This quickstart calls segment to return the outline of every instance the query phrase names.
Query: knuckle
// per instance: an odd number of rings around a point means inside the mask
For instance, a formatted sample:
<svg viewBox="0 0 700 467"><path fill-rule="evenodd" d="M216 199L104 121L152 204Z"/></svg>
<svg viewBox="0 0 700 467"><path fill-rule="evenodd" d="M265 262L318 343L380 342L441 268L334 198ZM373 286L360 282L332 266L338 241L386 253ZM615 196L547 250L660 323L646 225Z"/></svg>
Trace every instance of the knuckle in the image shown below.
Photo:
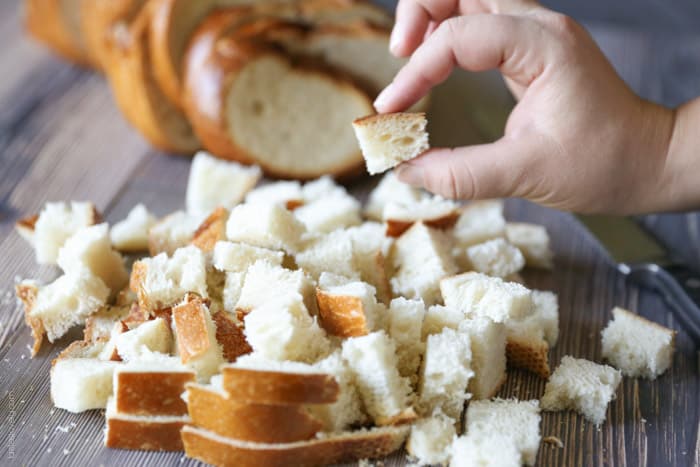
<svg viewBox="0 0 700 467"><path fill-rule="evenodd" d="M541 20L547 25L549 29L562 38L576 38L580 32L580 28L577 22L567 15L556 12L548 11L541 16Z"/></svg>

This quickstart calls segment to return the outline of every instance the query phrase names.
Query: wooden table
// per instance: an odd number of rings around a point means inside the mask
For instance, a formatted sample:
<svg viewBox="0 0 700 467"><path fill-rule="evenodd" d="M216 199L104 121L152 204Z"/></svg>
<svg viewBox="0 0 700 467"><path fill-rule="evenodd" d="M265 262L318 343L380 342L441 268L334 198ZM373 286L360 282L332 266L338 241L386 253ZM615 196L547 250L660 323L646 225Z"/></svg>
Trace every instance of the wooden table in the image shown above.
<svg viewBox="0 0 700 467"><path fill-rule="evenodd" d="M47 282L57 276L57 269L36 267L30 247L13 231L13 223L22 215L35 212L48 200L93 200L111 223L122 218L135 203L142 202L161 215L182 206L189 161L157 153L126 125L112 103L107 86L100 76L65 64L21 35L18 0L5 0L0 3L0 155L0 257L4 259L0 279L0 465L116 465L123 466L196 464L179 453L161 454L112 450L101 447L103 419L101 411L73 415L52 407L48 393L48 376L51 358L72 339L79 336L78 330L53 346L46 346L36 359L29 359L30 336L12 292L17 278L35 277ZM542 444L537 465L614 465L687 466L700 464L698 432L700 397L698 355L681 331L672 369L655 382L625 378L609 411L607 423L599 430L572 413L543 413L542 435L560 437L565 447ZM627 307L670 327L678 326L660 297L628 285L572 217L520 201L508 201L508 217L543 223L549 227L557 257L554 273L527 273L530 286L557 291L561 301L561 342L550 354L553 366L566 354L600 361L600 333L614 304ZM688 66L687 56L698 58L700 36L685 37L677 48L669 38L596 28L592 29L625 78L641 93L671 103L700 93L698 75L670 88L667 81L645 79L650 69ZM484 128L499 123L488 109L491 102L508 99L492 75L457 76L435 94L432 131L439 144L475 143L490 136ZM650 216L645 222L692 264L700 266L700 223L697 214ZM524 372L511 371L501 397L540 398L546 382ZM360 193L374 182L364 179L351 188ZM404 457L396 454L386 465L404 465ZM700 58L693 64L700 70Z"/></svg>

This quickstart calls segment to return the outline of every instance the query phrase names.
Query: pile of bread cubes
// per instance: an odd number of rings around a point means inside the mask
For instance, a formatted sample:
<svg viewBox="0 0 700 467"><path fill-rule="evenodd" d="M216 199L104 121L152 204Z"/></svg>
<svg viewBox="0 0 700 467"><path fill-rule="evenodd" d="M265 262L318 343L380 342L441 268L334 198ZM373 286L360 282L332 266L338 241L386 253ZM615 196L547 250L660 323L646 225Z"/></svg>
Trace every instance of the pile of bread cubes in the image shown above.
<svg viewBox="0 0 700 467"><path fill-rule="evenodd" d="M38 264L56 264L64 273L49 285L26 280L17 286L34 339L34 354L46 339L52 343L74 326L84 325L84 338L71 344L52 362L50 395L56 407L74 412L106 408L105 445L112 448L177 451L210 464L235 466L320 465L386 456L405 445L413 463L464 466L516 466L534 464L541 440L540 410L576 410L597 426L602 423L623 375L654 379L671 365L675 333L619 308L602 334L603 355L613 367L566 355L551 375L548 353L558 340L558 302L555 293L528 289L518 273L525 267L552 268L548 233L543 226L505 221L501 200L458 204L402 184L391 171L384 176L364 206L327 176L310 182L282 181L259 185L261 169L223 161L201 152L194 157L187 189L186 208L158 220L141 204L110 229L90 202L48 203L38 215L19 221L18 230L34 248ZM494 399L507 376L507 366L523 368L549 380L542 400ZM138 255L129 272L122 254Z"/></svg>

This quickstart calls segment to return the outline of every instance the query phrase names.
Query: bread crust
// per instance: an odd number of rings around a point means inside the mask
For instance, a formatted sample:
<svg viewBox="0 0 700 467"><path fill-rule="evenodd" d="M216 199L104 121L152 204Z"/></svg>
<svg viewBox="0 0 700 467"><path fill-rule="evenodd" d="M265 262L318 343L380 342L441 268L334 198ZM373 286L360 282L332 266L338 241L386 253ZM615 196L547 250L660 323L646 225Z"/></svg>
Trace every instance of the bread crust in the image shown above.
<svg viewBox="0 0 700 467"><path fill-rule="evenodd" d="M546 341L542 340L536 343L531 341L516 339L518 338L509 335L506 345L506 352L508 364L514 367L525 369L545 379L549 378L550 374L550 369L548 359L549 346Z"/></svg>
<svg viewBox="0 0 700 467"><path fill-rule="evenodd" d="M38 294L38 288L37 284L21 283L15 286L16 295L23 304L24 310L25 322L30 329L33 339L33 343L31 349L31 357L36 356L42 346L45 330L42 321L36 317L32 317L31 314L33 308Z"/></svg>
<svg viewBox="0 0 700 467"><path fill-rule="evenodd" d="M184 447L180 432L186 421L171 421L163 422L144 420L136 420L108 417L106 423L104 446L111 448L154 451L182 451Z"/></svg>
<svg viewBox="0 0 700 467"><path fill-rule="evenodd" d="M293 373L248 369L229 366L223 366L221 370L223 375L223 386L232 399L261 404L320 404L333 403L338 399L340 388L335 378L329 374Z"/></svg>
<svg viewBox="0 0 700 467"><path fill-rule="evenodd" d="M330 334L341 337L352 337L366 335L369 331L363 303L361 298L354 296L329 293L321 289L317 288L316 295L321 326Z"/></svg>
<svg viewBox="0 0 700 467"><path fill-rule="evenodd" d="M324 465L355 461L363 459L384 457L399 449L403 444L409 432L409 427L396 427L363 431L350 432L302 442L279 444L246 443L239 440L223 438L204 430L187 425L182 431L182 438L187 456L218 466L257 467L261 466L272 467L285 467L290 465L290 459L296 467Z"/></svg>
<svg viewBox="0 0 700 467"><path fill-rule="evenodd" d="M415 223L420 221L430 227L440 230L446 230L452 228L460 217L460 213L456 211L448 215L433 219L425 219L413 221L404 221L388 219L386 221L386 229L385 234L390 237L398 238Z"/></svg>
<svg viewBox="0 0 700 467"><path fill-rule="evenodd" d="M227 362L234 362L241 356L252 352L253 350L246 339L242 327L237 324L226 311L219 311L211 316L216 326L216 337L217 341L222 347L222 351L224 358Z"/></svg>
<svg viewBox="0 0 700 467"><path fill-rule="evenodd" d="M208 253L214 250L215 244L219 241L226 240L226 224L229 212L225 207L218 207L205 219L195 232L191 244Z"/></svg>
<svg viewBox="0 0 700 467"><path fill-rule="evenodd" d="M151 372L120 370L115 373L115 400L118 413L134 415L158 415L181 416L187 414L187 406L181 395L185 389L185 385L195 380L195 372L183 371L163 372L155 371Z"/></svg>
<svg viewBox="0 0 700 467"><path fill-rule="evenodd" d="M249 441L269 443L283 443L311 439L324 425L314 417L302 405L277 405L259 404L237 401L218 392L197 384L187 384L188 411L193 424L222 436Z"/></svg>
<svg viewBox="0 0 700 467"><path fill-rule="evenodd" d="M204 301L196 294L188 293L182 303L172 308L172 315L179 353L183 363L187 363L193 359L203 355L209 348L211 344L209 334L206 318L207 311L204 306Z"/></svg>
<svg viewBox="0 0 700 467"><path fill-rule="evenodd" d="M63 5L62 0L26 0L24 4L25 8L25 27L32 36L66 59L78 65L89 67L93 64L81 43L81 39L71 32Z"/></svg>

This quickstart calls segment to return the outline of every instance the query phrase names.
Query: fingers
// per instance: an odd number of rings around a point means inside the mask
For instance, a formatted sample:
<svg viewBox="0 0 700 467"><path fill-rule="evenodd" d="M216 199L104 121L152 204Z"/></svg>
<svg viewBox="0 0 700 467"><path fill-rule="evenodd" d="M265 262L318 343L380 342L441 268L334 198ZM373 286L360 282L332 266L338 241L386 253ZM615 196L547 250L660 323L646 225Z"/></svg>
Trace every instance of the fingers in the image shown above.
<svg viewBox="0 0 700 467"><path fill-rule="evenodd" d="M428 37L413 54L407 64L399 71L394 80L378 97L375 102L375 107L379 113L399 111L408 108L422 97L434 86L445 80L456 65L470 71L483 71L495 68L499 68L503 74L521 86L527 86L542 72L547 55L548 41L541 32L542 28L531 18L502 15L472 15L453 18L442 22L435 32Z"/></svg>
<svg viewBox="0 0 700 467"><path fill-rule="evenodd" d="M430 150L423 155L400 165L395 171L400 180L411 185L421 187L447 198L456 199L484 199L522 196L529 189L521 183L529 167L526 161L530 161L534 152L529 143L521 141L517 143L510 140L502 139L494 143L450 149L439 148Z"/></svg>

